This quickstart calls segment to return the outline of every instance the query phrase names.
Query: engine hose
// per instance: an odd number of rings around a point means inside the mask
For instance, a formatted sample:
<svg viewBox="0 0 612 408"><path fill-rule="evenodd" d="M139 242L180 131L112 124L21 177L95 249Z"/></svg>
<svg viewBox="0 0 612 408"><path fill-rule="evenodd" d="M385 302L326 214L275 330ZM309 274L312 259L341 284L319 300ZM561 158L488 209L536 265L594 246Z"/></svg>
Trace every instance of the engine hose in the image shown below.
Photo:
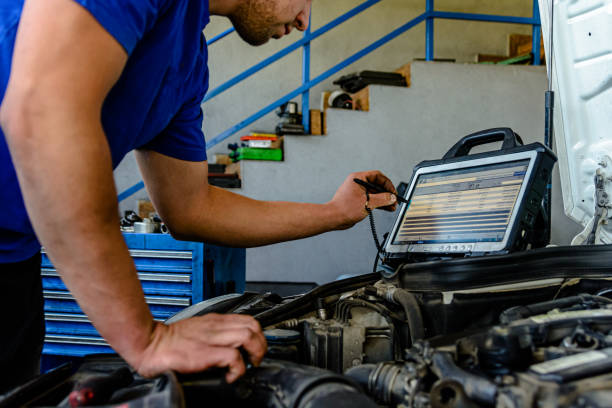
<svg viewBox="0 0 612 408"><path fill-rule="evenodd" d="M487 379L479 377L460 368L455 364L450 353L446 352L435 352L432 358L432 371L442 380L453 380L462 385L467 396L483 404L491 406L495 404L497 394L498 390L496 385Z"/></svg>
<svg viewBox="0 0 612 408"><path fill-rule="evenodd" d="M300 400L296 408L337 408L344 405L349 401L352 408L377 408L377 404L357 389L346 384L338 383L331 383L319 385L305 393Z"/></svg>
<svg viewBox="0 0 612 408"><path fill-rule="evenodd" d="M401 363L389 362L375 364L364 364L350 368L345 373L345 375L357 382L368 394L376 400L386 405L395 406L412 406L406 403L412 393L410 384L415 380L415 370Z"/></svg>
<svg viewBox="0 0 612 408"><path fill-rule="evenodd" d="M374 364L363 364L356 366L352 367L345 371L345 375L351 378L361 386L365 390L369 390L370 375L373 373L377 366Z"/></svg>
<svg viewBox="0 0 612 408"><path fill-rule="evenodd" d="M350 404L350 408L377 408L375 402L365 395L354 381L347 377L319 368L279 360L265 359L260 366L248 370L236 383L229 385L224 383L220 385L217 381L212 381L203 373L195 375L195 379L188 385L186 395L191 395L192 400L202 402L196 397L208 398L214 401L219 400L224 401L226 406L245 406L279 408L336 408ZM202 377L202 381L197 381L198 376Z"/></svg>
<svg viewBox="0 0 612 408"><path fill-rule="evenodd" d="M409 325L410 334L412 343L425 337L423 319L418 301L413 294L406 290L398 288L391 289L391 295L394 301L402 307Z"/></svg>

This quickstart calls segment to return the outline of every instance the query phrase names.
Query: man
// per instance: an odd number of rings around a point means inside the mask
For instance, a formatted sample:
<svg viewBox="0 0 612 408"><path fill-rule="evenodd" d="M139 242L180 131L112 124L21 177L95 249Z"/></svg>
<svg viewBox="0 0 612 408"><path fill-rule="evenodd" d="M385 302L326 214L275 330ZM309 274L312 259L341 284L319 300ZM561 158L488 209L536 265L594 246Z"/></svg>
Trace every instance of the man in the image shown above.
<svg viewBox="0 0 612 408"><path fill-rule="evenodd" d="M175 237L236 246L257 246L315 235L327 231L347 228L366 217L365 206L395 208L393 194L372 194L367 204L364 191L351 181L354 176L382 185L389 191L395 191L391 182L378 171L351 174L327 204L314 204L256 201L207 185L207 168L200 104L208 86L207 55L202 31L212 13L229 17L241 37L254 46L289 33L294 28L305 30L309 20L310 0L3 0L0 4L0 260L1 310L4 317L0 334L0 369L11 377L0 379L2 392L31 378L37 370L44 331L40 277L40 244L44 245L61 277L102 336L137 372L150 377L169 369L192 373L212 367L228 367L227 381L232 382L246 371L238 349L244 347L255 365L260 363L267 347L259 324L251 317L235 315L206 315L167 326L154 322L145 301L129 252L118 228L118 212L112 171L127 152L134 150L151 199Z"/></svg>

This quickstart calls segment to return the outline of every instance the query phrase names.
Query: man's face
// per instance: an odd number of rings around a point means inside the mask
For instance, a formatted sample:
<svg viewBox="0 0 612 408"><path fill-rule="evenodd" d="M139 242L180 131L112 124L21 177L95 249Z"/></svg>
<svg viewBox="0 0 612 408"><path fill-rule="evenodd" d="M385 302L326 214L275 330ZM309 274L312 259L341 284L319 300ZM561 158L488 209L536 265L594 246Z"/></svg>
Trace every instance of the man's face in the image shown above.
<svg viewBox="0 0 612 408"><path fill-rule="evenodd" d="M236 30L243 40L252 45L261 45L267 42L271 38L281 38L284 34L289 34L294 27L301 31L305 30L308 25L310 12L311 0L243 0L237 8L235 12L229 17Z"/></svg>

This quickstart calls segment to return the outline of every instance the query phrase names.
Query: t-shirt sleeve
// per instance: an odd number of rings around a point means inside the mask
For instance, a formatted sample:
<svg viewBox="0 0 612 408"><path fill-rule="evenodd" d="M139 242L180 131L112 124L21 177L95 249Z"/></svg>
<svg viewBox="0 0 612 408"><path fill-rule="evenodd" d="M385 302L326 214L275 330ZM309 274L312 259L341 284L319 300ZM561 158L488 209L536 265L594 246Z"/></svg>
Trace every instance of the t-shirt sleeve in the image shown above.
<svg viewBox="0 0 612 408"><path fill-rule="evenodd" d="M103 27L103 28L119 42L130 56L139 40L152 28L158 17L163 11L167 0L72 0L84 7Z"/></svg>
<svg viewBox="0 0 612 408"><path fill-rule="evenodd" d="M165 155L182 160L191 161L204 161L207 159L205 138L202 129L203 113L201 107L202 97L197 96L185 103L166 128L156 137L145 145L140 147L140 149L152 150Z"/></svg>

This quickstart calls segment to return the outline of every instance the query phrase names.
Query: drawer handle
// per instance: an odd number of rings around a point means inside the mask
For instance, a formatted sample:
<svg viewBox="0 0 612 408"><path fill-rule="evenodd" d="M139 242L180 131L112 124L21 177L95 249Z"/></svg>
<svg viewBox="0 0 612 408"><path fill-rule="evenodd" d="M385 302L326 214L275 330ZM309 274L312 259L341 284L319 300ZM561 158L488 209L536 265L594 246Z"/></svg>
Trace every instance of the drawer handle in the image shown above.
<svg viewBox="0 0 612 408"><path fill-rule="evenodd" d="M62 343L77 344L86 345L105 346L109 346L107 342L101 338L89 337L65 336L46 335L45 338L45 343Z"/></svg>
<svg viewBox="0 0 612 408"><path fill-rule="evenodd" d="M189 306L191 302L189 298L163 297L145 296L145 300L147 304L163 305L176 306ZM45 299L75 300L74 298L69 292L51 291L43 291L43 295Z"/></svg>
<svg viewBox="0 0 612 408"><path fill-rule="evenodd" d="M167 274L149 273L139 272L138 276L141 281L149 281L168 282L191 283L191 276L184 274ZM60 278L60 277L56 270L51 268L41 268L41 276L46 277L55 277Z"/></svg>

